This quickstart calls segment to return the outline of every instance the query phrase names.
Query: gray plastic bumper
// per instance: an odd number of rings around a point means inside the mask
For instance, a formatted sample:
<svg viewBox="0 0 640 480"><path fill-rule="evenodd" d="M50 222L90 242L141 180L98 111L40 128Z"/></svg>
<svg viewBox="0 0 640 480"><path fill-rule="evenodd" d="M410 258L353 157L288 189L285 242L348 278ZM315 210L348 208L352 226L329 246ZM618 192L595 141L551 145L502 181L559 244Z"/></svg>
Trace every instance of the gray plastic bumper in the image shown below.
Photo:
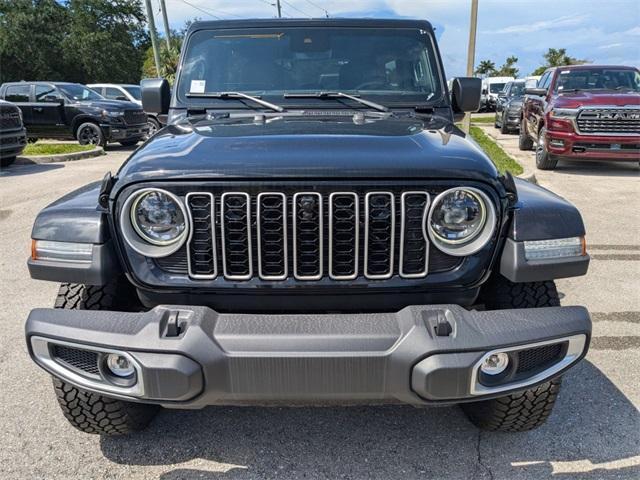
<svg viewBox="0 0 640 480"><path fill-rule="evenodd" d="M586 354L591 330L589 314L583 307L556 307L524 310L468 311L456 305L410 306L396 313L279 315L220 314L206 307L160 306L146 313L33 309L26 323L26 338L32 358L47 371L80 387L112 396L163 404L167 406L196 408L215 404L361 402L375 401L420 404L470 401L497 396L543 382L572 366ZM541 343L562 345L562 355L543 369L497 384L483 385L479 371L480 361L493 351L525 351ZM131 359L136 369L136 384L125 389L98 375L90 376L55 357L58 344L96 353L98 360L110 352L121 352Z"/></svg>

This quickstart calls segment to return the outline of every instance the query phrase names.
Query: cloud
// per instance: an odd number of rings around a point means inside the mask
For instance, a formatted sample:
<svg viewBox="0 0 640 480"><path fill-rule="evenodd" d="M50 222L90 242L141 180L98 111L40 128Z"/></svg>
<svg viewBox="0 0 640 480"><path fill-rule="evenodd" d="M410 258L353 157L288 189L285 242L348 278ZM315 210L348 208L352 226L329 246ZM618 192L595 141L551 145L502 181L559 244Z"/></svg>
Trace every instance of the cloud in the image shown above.
<svg viewBox="0 0 640 480"><path fill-rule="evenodd" d="M624 45L623 43L610 43L612 44L604 45L603 45L597 48L600 50L610 49L620 47Z"/></svg>
<svg viewBox="0 0 640 480"><path fill-rule="evenodd" d="M630 35L640 35L640 26L636 26L625 31L623 34Z"/></svg>
<svg viewBox="0 0 640 480"><path fill-rule="evenodd" d="M526 33L544 30L550 30L559 28L574 27L582 24L588 17L588 15L566 15L549 20L545 20L527 24L512 25L507 27L490 32L486 31L482 33L508 34L513 33Z"/></svg>

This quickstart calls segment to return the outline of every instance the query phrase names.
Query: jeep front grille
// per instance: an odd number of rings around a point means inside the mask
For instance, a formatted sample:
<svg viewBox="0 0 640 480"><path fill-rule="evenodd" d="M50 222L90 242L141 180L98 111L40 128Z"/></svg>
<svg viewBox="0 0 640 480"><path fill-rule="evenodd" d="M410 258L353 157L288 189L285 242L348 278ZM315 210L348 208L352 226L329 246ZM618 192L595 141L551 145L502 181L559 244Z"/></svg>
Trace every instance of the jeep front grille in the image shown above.
<svg viewBox="0 0 640 480"><path fill-rule="evenodd" d="M13 107L9 108L0 108L0 129L5 130L16 129L22 127L19 111Z"/></svg>
<svg viewBox="0 0 640 480"><path fill-rule="evenodd" d="M580 134L640 135L640 108L586 108L581 110L577 117L577 127Z"/></svg>
<svg viewBox="0 0 640 480"><path fill-rule="evenodd" d="M221 279L229 281L247 281L253 279L276 282L291 279L302 282L330 280L343 281L359 279L384 280L396 276L407 279L425 278L429 273L454 269L462 260L458 257L449 256L431 247L423 232L423 224L433 193L426 191L379 190L297 191L243 191L188 192L184 197L190 224L190 236L184 247L168 257L155 259L155 263L163 270L173 274L185 274L195 281Z"/></svg>

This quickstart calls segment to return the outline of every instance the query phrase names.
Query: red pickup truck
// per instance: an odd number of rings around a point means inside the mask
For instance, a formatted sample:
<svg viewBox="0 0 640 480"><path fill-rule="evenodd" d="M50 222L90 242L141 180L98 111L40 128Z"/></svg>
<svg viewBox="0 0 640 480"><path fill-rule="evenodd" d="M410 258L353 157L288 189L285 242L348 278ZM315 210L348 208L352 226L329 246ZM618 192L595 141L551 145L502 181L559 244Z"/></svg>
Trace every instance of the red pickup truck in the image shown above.
<svg viewBox="0 0 640 480"><path fill-rule="evenodd" d="M637 68L625 66L608 66L580 65L550 68L541 76L536 88L526 88L518 147L522 150L531 150L536 144L536 164L539 169L552 170L556 167L558 160L563 158L575 160L591 159L640 162L640 73Z"/></svg>

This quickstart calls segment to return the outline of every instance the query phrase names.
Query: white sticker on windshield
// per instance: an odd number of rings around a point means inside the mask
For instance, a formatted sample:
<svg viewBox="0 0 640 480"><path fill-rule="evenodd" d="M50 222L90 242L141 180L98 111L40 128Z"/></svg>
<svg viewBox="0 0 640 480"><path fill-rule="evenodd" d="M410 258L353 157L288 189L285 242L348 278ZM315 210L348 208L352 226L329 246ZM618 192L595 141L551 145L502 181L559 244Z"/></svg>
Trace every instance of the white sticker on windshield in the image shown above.
<svg viewBox="0 0 640 480"><path fill-rule="evenodd" d="M191 83L190 89L190 93L205 93L206 80L192 80Z"/></svg>
<svg viewBox="0 0 640 480"><path fill-rule="evenodd" d="M559 72L562 74L566 74L570 73L570 70L566 70Z"/></svg>

